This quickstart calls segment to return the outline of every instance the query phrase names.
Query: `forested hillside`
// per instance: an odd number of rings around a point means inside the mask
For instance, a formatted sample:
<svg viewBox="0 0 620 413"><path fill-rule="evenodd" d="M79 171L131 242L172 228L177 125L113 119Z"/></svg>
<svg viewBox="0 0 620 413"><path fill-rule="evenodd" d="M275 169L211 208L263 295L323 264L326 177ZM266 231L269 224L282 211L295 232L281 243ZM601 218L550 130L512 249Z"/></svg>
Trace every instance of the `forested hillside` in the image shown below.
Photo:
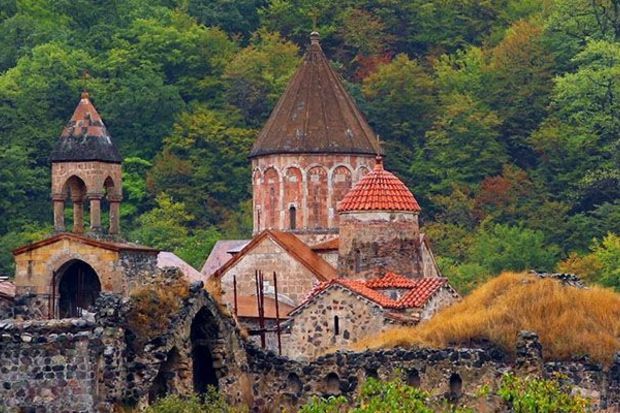
<svg viewBox="0 0 620 413"><path fill-rule="evenodd" d="M81 91L87 88L124 158L123 230L129 239L175 252L199 267L215 239L248 237L251 229L249 148L301 58L313 27L321 33L321 45L383 142L387 165L409 185L423 208L422 220L444 271L461 291L467 291L477 282L502 270L532 269L573 271L606 285L620 288L620 0L20 0L0 0L0 274L12 274L11 249L51 231L49 152L78 101Z"/></svg>

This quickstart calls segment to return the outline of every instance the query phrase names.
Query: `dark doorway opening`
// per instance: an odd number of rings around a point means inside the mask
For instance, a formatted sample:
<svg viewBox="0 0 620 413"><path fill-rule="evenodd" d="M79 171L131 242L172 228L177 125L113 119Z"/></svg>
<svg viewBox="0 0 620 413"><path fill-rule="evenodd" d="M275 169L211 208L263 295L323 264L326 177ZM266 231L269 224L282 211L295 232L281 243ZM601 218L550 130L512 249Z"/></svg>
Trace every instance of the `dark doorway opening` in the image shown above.
<svg viewBox="0 0 620 413"><path fill-rule="evenodd" d="M85 262L78 260L73 260L66 264L59 272L60 276L60 280L58 284L58 318L82 317L87 312L94 312L94 305L101 292L101 286L99 278L93 268Z"/></svg>
<svg viewBox="0 0 620 413"><path fill-rule="evenodd" d="M159 399L176 392L175 382L179 361L179 355L177 349L175 347L169 351L166 359L162 364L157 374L149 391L149 403L151 404L155 402Z"/></svg>
<svg viewBox="0 0 620 413"><path fill-rule="evenodd" d="M214 342L218 340L219 334L219 330L216 323L208 309L202 308L197 314L192 323L191 330L193 377L194 391L199 394L206 394L210 385L218 389L218 378L214 367L213 358L211 350Z"/></svg>

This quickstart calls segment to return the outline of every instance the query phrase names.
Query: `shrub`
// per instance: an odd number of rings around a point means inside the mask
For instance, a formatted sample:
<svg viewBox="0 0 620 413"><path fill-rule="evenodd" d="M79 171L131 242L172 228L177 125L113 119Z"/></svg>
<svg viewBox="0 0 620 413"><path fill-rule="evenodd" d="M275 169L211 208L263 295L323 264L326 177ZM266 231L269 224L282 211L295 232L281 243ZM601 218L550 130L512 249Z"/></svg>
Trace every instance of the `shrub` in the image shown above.
<svg viewBox="0 0 620 413"><path fill-rule="evenodd" d="M155 283L142 287L131 294L131 305L127 315L127 327L136 336L132 343L133 351L140 351L148 341L164 333L170 324L170 319L180 308L183 299L189 296L189 284L179 271L176 278L159 280Z"/></svg>
<svg viewBox="0 0 620 413"><path fill-rule="evenodd" d="M229 405L217 391L214 387L209 387L207 394L201 396L195 395L188 397L182 397L178 395L171 395L159 400L154 404L148 407L145 413L243 413L247 412L247 408L243 407Z"/></svg>
<svg viewBox="0 0 620 413"><path fill-rule="evenodd" d="M601 241L595 240L590 248L591 253L584 256L580 256L574 253L570 255L566 260L559 264L558 269L563 272L575 273L583 277L588 281L598 283L605 286L612 287L620 292L620 236L610 233Z"/></svg>
<svg viewBox="0 0 620 413"><path fill-rule="evenodd" d="M588 401L580 396L570 394L570 389L562 389L558 381L554 380L538 378L521 378L509 373L503 376L501 386L498 392L499 396L505 401L514 413L579 413L586 412L588 407Z"/></svg>

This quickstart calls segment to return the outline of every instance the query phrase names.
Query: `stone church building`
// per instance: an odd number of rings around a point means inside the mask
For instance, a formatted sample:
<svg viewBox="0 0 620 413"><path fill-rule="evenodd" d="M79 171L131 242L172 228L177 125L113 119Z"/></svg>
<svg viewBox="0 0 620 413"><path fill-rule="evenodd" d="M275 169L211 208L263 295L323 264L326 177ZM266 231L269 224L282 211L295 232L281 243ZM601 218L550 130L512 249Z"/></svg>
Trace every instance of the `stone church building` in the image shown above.
<svg viewBox="0 0 620 413"><path fill-rule="evenodd" d="M411 324L429 317L438 309L458 299L458 295L441 276L426 238L420 230L418 217L421 209L410 190L395 175L384 169L381 149L378 139L331 66L320 46L318 34L314 32L303 60L251 149L254 235L251 240L219 241L205 262L202 274L220 286L223 302L238 313L240 301L245 304L244 315L237 320L250 331L258 330L257 283L255 273L260 270L266 275L263 281L264 297L270 303L277 301L273 274L277 275L277 300L293 311L282 311L277 317L287 321L283 324L283 353L293 357L307 357L316 355L335 345L346 345L366 334L374 334L390 324ZM393 274L399 281L408 280L403 287L373 289L368 286L381 280L385 283L388 274ZM406 290L418 298L403 306L387 294ZM355 330L345 327L357 323ZM254 302L253 311L247 304Z"/></svg>

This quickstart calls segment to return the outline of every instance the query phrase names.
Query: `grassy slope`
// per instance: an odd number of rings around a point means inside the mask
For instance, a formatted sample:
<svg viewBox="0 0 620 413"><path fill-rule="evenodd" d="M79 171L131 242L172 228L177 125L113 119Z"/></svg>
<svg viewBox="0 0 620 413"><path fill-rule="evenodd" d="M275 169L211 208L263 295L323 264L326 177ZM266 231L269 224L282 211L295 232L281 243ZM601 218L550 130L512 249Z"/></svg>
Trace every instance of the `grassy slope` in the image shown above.
<svg viewBox="0 0 620 413"><path fill-rule="evenodd" d="M620 348L620 294L602 288L580 289L562 286L558 281L538 278L527 274L505 273L476 289L461 302L443 310L430 320L416 327L392 329L377 337L370 337L357 343L354 349L419 345L439 347L481 339L488 339L510 351L514 350L517 333L523 329L538 332L544 348L544 356L548 359L567 359L577 355L588 354L596 360L607 363Z"/></svg>

